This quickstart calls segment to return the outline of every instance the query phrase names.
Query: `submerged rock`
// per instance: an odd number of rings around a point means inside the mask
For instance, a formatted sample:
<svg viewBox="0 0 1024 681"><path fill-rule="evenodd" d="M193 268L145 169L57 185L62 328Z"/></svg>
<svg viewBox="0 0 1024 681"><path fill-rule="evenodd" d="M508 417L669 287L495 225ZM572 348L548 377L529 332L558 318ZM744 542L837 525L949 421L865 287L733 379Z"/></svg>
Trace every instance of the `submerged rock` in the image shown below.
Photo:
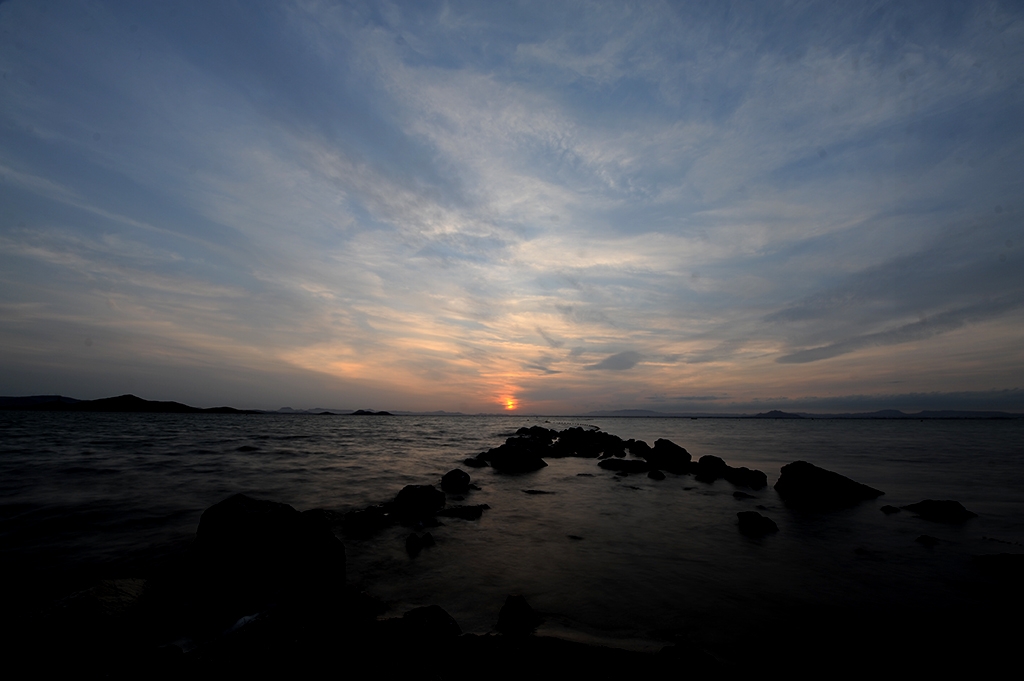
<svg viewBox="0 0 1024 681"><path fill-rule="evenodd" d="M778 532L778 527L776 523L769 518L755 511L743 511L737 513L739 529L743 534L754 537L759 537L768 534Z"/></svg>
<svg viewBox="0 0 1024 681"><path fill-rule="evenodd" d="M509 635L525 635L531 633L543 620L527 602L523 595L508 595L499 613L498 620L496 627L499 632Z"/></svg>
<svg viewBox="0 0 1024 681"><path fill-rule="evenodd" d="M780 477L774 487L787 504L810 510L829 510L851 506L865 500L875 498L885 493L878 490L831 471L819 467L804 461L798 461L782 466Z"/></svg>
<svg viewBox="0 0 1024 681"><path fill-rule="evenodd" d="M978 516L977 514L967 510L959 502L951 500L934 500L928 499L917 503L904 506L902 508L916 513L923 519L936 522L949 523L959 523Z"/></svg>
<svg viewBox="0 0 1024 681"><path fill-rule="evenodd" d="M885 505L880 508L881 512L887 515L895 514L900 512L900 509L894 506L890 505Z"/></svg>
<svg viewBox="0 0 1024 681"><path fill-rule="evenodd" d="M648 478L655 480L664 480L666 477L662 471L656 469L648 472Z"/></svg>
<svg viewBox="0 0 1024 681"><path fill-rule="evenodd" d="M485 504L469 506L455 506L445 508L439 511L437 515L444 517L452 517L467 520L477 520L481 517L484 510L490 509L490 505Z"/></svg>

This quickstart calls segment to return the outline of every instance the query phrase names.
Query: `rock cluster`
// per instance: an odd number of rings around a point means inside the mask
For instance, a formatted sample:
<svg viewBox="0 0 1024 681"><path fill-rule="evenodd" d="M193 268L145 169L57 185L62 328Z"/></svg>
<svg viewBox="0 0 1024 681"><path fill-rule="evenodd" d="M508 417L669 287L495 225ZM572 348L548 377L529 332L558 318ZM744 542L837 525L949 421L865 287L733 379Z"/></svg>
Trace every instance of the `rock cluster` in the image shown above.
<svg viewBox="0 0 1024 681"><path fill-rule="evenodd" d="M465 465L477 468L489 465L497 471L512 474L531 472L546 466L545 458L579 457L599 459L598 467L615 472L620 475L645 474L656 480L664 479L664 472L680 475L694 475L699 480L710 483L722 478L735 485L757 490L767 486L767 477L763 472L742 467L730 467L720 457L705 456L695 463L686 449L667 439L657 439L653 447L641 440L626 440L599 430L574 427L559 431L538 426L521 428L501 445L464 461Z"/></svg>

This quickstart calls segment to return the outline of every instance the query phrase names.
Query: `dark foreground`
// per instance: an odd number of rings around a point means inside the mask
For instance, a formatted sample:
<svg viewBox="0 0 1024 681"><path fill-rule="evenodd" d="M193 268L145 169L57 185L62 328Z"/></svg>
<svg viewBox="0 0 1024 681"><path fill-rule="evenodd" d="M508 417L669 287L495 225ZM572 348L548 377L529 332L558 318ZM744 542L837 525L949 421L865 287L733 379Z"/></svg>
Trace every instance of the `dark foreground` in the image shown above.
<svg viewBox="0 0 1024 681"><path fill-rule="evenodd" d="M134 577L87 579L70 590L32 574L5 575L2 657L8 670L23 670L21 676L111 678L301 678L342 676L356 679L591 678L735 676L768 669L789 676L961 672L974 674L1016 663L1024 589L1024 554L1000 554L975 557L968 584L950 579L950 593L972 593L971 605L954 607L947 602L898 608L882 603L777 603L773 622L747 620L737 607L733 620L708 636L728 658L715 657L675 631L650 632L656 652L629 651L534 635L545 614L534 612L524 598L510 594L488 635L464 634L456 621L438 605L412 609L401 617L381 618L388 606L346 584L346 553L338 536L371 538L384 527L403 526L410 558L434 541L429 532L441 515L471 520L490 510L486 505L447 506L472 488L470 475L458 469L445 474L439 485L408 485L391 501L343 514L321 509L300 512L282 503L234 495L203 512L193 543ZM693 462L685 449L661 439L654 446L579 429L556 432L534 427L465 462L470 468L489 467L511 476L546 465L541 456L587 456L615 474L686 474L703 481L721 479L756 490L766 483L764 472L732 467L712 455ZM883 492L803 462L786 465L775 488L784 502L818 514L878 497ZM953 501L926 500L903 508L936 522L961 523L975 515ZM738 531L755 537L779 531L772 520L750 511L738 513Z"/></svg>
<svg viewBox="0 0 1024 681"><path fill-rule="evenodd" d="M36 602L24 583L9 583L8 602L21 604L4 612L4 657L9 669L22 669L26 677L65 675L92 678L298 678L343 677L357 679L572 678L658 678L735 676L767 668L791 676L993 671L1015 660L1021 630L1018 615L1023 604L1020 555L993 556L978 568L988 575L979 600L992 606L955 610L936 602L933 607L899 611L873 605L860 608L822 606L780 607L772 627L748 625L740 614L729 631L719 633L737 648L728 665L672 632L658 632L655 637L663 643L657 652L628 651L533 635L540 618L521 597L511 596L495 619L494 632L486 635L463 634L458 624L439 605L413 609L402 617L381 619L386 605L345 585L345 549L331 530L332 518L320 509L301 513L285 505L236 495L205 511L192 546L145 578L109 579L50 603Z"/></svg>

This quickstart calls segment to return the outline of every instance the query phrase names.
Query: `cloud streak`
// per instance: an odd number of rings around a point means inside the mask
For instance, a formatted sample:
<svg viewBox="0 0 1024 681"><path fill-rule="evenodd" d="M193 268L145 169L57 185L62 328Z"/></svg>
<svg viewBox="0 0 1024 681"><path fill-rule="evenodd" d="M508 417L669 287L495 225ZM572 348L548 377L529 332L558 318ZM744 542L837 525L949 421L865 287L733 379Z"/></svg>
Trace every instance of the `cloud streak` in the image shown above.
<svg viewBox="0 0 1024 681"><path fill-rule="evenodd" d="M287 2L238 10L220 1L144 7L112 0L47 14L33 2L0 3L0 336L0 393L58 392L98 398L95 365L110 370L103 389L206 404L205 393L179 381L186 372L224 378L218 401L258 407L293 405L493 411L514 399L524 410L563 412L640 407L664 396L728 396L735 405L779 395L882 395L897 379L909 391L955 395L1024 384L1019 328L1024 291L1021 227L1024 13L1000 3L907 3L860 9L813 1L797 8L696 3L592 3L584 14L568 4ZM390 403L361 404L368 393Z"/></svg>

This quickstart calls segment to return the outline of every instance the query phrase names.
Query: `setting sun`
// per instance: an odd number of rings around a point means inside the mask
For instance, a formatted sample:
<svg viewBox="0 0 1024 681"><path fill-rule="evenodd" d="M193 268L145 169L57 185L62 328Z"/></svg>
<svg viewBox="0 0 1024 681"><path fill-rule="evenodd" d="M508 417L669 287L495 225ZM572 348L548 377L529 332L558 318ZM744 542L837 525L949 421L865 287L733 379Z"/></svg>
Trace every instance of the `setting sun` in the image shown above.
<svg viewBox="0 0 1024 681"><path fill-rule="evenodd" d="M509 397L504 399L504 408L509 411L517 409L518 405L518 401L515 398Z"/></svg>

